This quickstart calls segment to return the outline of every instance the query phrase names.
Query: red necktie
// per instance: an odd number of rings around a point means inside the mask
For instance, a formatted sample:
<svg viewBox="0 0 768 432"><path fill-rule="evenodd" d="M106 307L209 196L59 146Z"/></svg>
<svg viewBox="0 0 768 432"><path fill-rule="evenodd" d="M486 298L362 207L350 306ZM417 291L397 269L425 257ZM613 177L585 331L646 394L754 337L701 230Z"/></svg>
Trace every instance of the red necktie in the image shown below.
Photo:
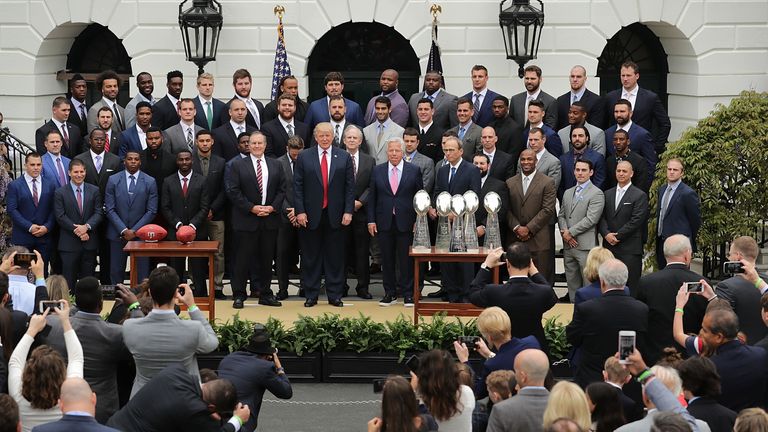
<svg viewBox="0 0 768 432"><path fill-rule="evenodd" d="M107 133L105 135L106 140L105 145L105 151L108 152L110 151L110 142L108 130Z"/></svg>
<svg viewBox="0 0 768 432"><path fill-rule="evenodd" d="M326 156L328 151L324 150L322 154L321 161L321 174L323 186L323 203L322 207L323 209L327 208L328 204L328 164Z"/></svg>
<svg viewBox="0 0 768 432"><path fill-rule="evenodd" d="M83 202L81 190L82 189L78 188L76 190L76 195L78 207L80 213L82 216L83 210Z"/></svg>
<svg viewBox="0 0 768 432"><path fill-rule="evenodd" d="M188 179L185 177L183 177L182 180L183 181L182 190L183 197L187 198L188 186Z"/></svg>
<svg viewBox="0 0 768 432"><path fill-rule="evenodd" d="M37 207L39 203L39 198L37 186L37 179L33 178L32 182L33 200L34 205Z"/></svg>
<svg viewBox="0 0 768 432"><path fill-rule="evenodd" d="M261 159L257 159L257 183L260 196L263 198L264 193L263 188L263 175L261 165Z"/></svg>

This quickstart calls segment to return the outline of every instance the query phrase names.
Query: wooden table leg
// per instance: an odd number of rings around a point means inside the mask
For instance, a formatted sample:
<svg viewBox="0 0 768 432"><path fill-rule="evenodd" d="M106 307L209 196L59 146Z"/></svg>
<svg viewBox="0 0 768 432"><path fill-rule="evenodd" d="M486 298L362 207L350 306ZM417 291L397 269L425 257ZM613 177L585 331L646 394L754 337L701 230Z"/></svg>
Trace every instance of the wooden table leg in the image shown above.
<svg viewBox="0 0 768 432"><path fill-rule="evenodd" d="M215 284L214 280L215 272L214 257L214 253L210 253L208 257L209 269L208 299L209 303L209 321L213 323L215 316Z"/></svg>
<svg viewBox="0 0 768 432"><path fill-rule="evenodd" d="M419 286L420 274L420 267L421 259L415 256L414 261L414 290L413 294L414 308L414 325L417 325L418 323L420 296Z"/></svg>
<svg viewBox="0 0 768 432"><path fill-rule="evenodd" d="M130 253L130 287L135 289L138 285L138 279L137 258L134 253Z"/></svg>

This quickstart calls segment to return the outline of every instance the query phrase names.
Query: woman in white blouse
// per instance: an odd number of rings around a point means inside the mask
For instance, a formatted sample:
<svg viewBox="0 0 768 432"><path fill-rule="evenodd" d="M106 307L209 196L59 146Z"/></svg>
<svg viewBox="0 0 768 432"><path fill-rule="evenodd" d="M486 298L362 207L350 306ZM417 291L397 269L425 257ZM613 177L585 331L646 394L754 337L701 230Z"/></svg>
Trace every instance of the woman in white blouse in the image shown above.
<svg viewBox="0 0 768 432"><path fill-rule="evenodd" d="M62 299L63 309L55 308L54 312L59 316L63 329L69 364L67 365L61 355L46 344L35 348L27 361L27 355L36 335L44 329L50 309L41 315L32 315L27 331L15 348L9 362L9 375L8 379L9 393L19 405L20 415L24 431L30 431L35 426L60 419L62 414L57 404L62 383L68 377L83 377L83 354L81 345L71 325L69 318L70 307L67 301Z"/></svg>
<svg viewBox="0 0 768 432"><path fill-rule="evenodd" d="M441 432L472 432L472 413L475 406L475 397L471 388L459 383L457 364L448 352L441 350L432 350L419 355L419 363L416 371L411 371L411 385L429 412L437 422Z"/></svg>

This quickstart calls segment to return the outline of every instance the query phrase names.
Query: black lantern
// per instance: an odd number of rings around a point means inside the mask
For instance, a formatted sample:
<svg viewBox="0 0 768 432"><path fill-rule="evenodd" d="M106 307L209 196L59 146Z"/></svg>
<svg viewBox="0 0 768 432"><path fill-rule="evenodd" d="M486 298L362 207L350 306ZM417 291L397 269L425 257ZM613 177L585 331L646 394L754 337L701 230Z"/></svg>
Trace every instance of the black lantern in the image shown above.
<svg viewBox="0 0 768 432"><path fill-rule="evenodd" d="M193 0L190 8L183 10L184 5L188 0L184 0L179 6L179 22L187 60L194 63L198 66L198 76L204 72L204 66L211 61L215 61L219 37L223 22L222 10L221 5L217 0Z"/></svg>
<svg viewBox="0 0 768 432"><path fill-rule="evenodd" d="M540 40L541 32L544 22L544 8L542 0L538 0L541 10L530 5L530 0L513 0L513 4L507 9L502 8L506 0L501 0L499 19L503 34L507 58L516 61L519 65L518 75L522 79L524 75L524 66L528 61L536 58Z"/></svg>

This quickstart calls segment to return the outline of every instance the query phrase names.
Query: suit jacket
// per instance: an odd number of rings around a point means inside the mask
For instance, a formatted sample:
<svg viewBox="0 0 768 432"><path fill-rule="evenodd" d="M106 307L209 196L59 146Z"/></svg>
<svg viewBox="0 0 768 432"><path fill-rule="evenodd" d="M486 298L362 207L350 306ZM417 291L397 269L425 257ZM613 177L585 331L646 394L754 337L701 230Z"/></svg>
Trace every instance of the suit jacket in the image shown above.
<svg viewBox="0 0 768 432"><path fill-rule="evenodd" d="M87 118L87 129L88 133L99 127L97 119L98 119L98 113L99 109L105 106L104 99L101 98L89 108ZM111 128L114 133L118 135L125 129L125 121L126 117L124 108L115 102L117 108L120 121L115 120L113 112L113 120ZM154 117L154 107L153 109L153 119Z"/></svg>
<svg viewBox="0 0 768 432"><path fill-rule="evenodd" d="M279 118L275 119L262 124L261 131L266 136L266 145L265 156L273 158L277 158L286 153L287 144L289 137ZM294 134L300 137L308 144L311 138L311 134L308 126L304 123L294 119L293 123L294 127Z"/></svg>
<svg viewBox="0 0 768 432"><path fill-rule="evenodd" d="M265 217L260 217L250 212L254 205L262 205L262 194L257 185L257 176L252 158L248 157L236 161L231 165L227 193L229 199L232 203L232 228L237 231L248 231L277 230L280 226L281 217L279 213L285 198L285 190L286 186L282 168L278 162L272 158L264 157L263 160L266 164L268 173L267 187L263 205L272 206L276 211Z"/></svg>
<svg viewBox="0 0 768 432"><path fill-rule="evenodd" d="M101 424L94 418L89 416L75 415L69 415L65 414L60 420L37 426L32 429L33 432L67 432L71 431L94 432L119 432L118 430ZM106 422L107 418L102 421Z"/></svg>
<svg viewBox="0 0 768 432"><path fill-rule="evenodd" d="M81 118L81 113L75 109L74 101L76 101L70 96L69 101L71 105L71 110L70 115L68 119L68 123L71 122L79 128L82 138L88 133L87 121L88 115L88 107L86 106L85 116Z"/></svg>
<svg viewBox="0 0 768 432"><path fill-rule="evenodd" d="M457 109L457 96L447 93L444 89L440 89L435 96L433 103L433 122L439 129L446 130L458 124L458 121L456 113ZM416 113L418 105L418 101L424 98L428 98L425 91L413 94L410 98L408 105L410 113L410 125L417 128L419 123Z"/></svg>
<svg viewBox="0 0 768 432"><path fill-rule="evenodd" d="M264 106L263 117L262 122L265 123L269 121L273 120L277 118L279 114L277 110L277 100L273 100ZM304 123L308 108L308 103L297 96L295 99L295 104L296 110L294 116L295 119Z"/></svg>
<svg viewBox="0 0 768 432"><path fill-rule="evenodd" d="M574 306L573 320L566 327L568 342L581 350L581 360L574 375L574 379L582 388L592 382L602 381L602 371L605 359L615 354L617 350L618 332L622 330L634 330L636 334L636 347L641 352L645 352L645 344L648 321L648 307L643 303L625 294L624 290L613 290L605 292L600 298L593 299Z"/></svg>
<svg viewBox="0 0 768 432"><path fill-rule="evenodd" d="M516 162L511 155L501 150L497 147L488 170L488 176L499 180L503 182L515 175L515 171Z"/></svg>
<svg viewBox="0 0 768 432"><path fill-rule="evenodd" d="M519 157L520 153L527 148L527 143L523 139L523 127L509 116L506 116L500 119L496 119L489 125L494 128L498 139L496 145L497 149L501 150L507 153L512 157L515 168Z"/></svg>
<svg viewBox="0 0 768 432"><path fill-rule="evenodd" d="M330 122L330 115L328 105L328 97L325 96L310 103L304 122L308 125L312 132L315 126L320 122ZM346 110L345 119L350 123L363 127L365 126L364 116L360 104L344 97Z"/></svg>
<svg viewBox="0 0 768 432"><path fill-rule="evenodd" d="M560 137L556 131L550 127L546 123L541 126L545 136L545 149L554 156L559 158L563 154L564 144L561 142ZM526 144L528 141L530 127L526 127L526 128L523 132L523 140Z"/></svg>
<svg viewBox="0 0 768 432"><path fill-rule="evenodd" d="M597 227L603 212L605 201L602 191L595 184L589 184L581 193L579 197L575 197L576 185L565 191L558 216L558 224L561 230L568 229L570 233L578 243L577 250L587 251L599 245L597 234ZM568 243L564 242L564 249L572 249Z"/></svg>
<svg viewBox="0 0 768 432"><path fill-rule="evenodd" d="M647 164L647 171L652 179L653 174L655 171L658 158L653 146L651 135L648 131L634 122L630 127L628 131L630 141L629 148L643 157ZM613 155L616 151L612 144L614 135L616 130L616 126L612 126L605 130L605 135L606 143L611 143L607 148L607 155Z"/></svg>
<svg viewBox="0 0 768 432"><path fill-rule="evenodd" d="M473 122L467 127L462 140L463 154L464 159L471 163L474 154L482 149L481 139L482 129L483 128ZM459 135L460 124L448 130L454 132Z"/></svg>
<svg viewBox="0 0 768 432"><path fill-rule="evenodd" d="M397 89L396 90L385 96L390 99L391 104L390 111L390 117L393 122L404 128L408 125L409 111L408 105L403 97ZM375 114L375 101L381 94L372 97L367 104L364 121L367 126L377 121Z"/></svg>
<svg viewBox="0 0 768 432"><path fill-rule="evenodd" d="M116 133L112 131L112 132L106 135L109 141L109 153L116 154L114 155L119 155L119 151L122 145L120 139L122 132ZM81 150L82 152L90 150L90 145L84 141Z"/></svg>
<svg viewBox="0 0 768 432"><path fill-rule="evenodd" d="M259 131L264 122L263 116L264 108L263 104L259 101L254 98L251 98L256 106L259 117L258 123L249 110L248 110L246 118L246 125L251 127ZM229 112L229 104L238 97L235 96L226 103L226 109L222 112L221 117L220 124L223 125L228 124L230 119Z"/></svg>
<svg viewBox="0 0 768 432"><path fill-rule="evenodd" d="M768 380L768 353L764 349L743 344L735 338L718 347L710 358L714 363L721 378L721 394L717 402L736 412L749 407L762 407L765 402L765 391Z"/></svg>
<svg viewBox="0 0 768 432"><path fill-rule="evenodd" d="M557 295L541 273L537 273L530 277L520 278L511 278L502 285L491 284L491 271L480 269L470 286L469 300L474 305L485 308L495 306L502 308L509 316L512 323L512 337L523 338L530 335L535 336L544 351L548 353L548 344L542 326L542 315L553 307L557 302Z"/></svg>
<svg viewBox="0 0 768 432"><path fill-rule="evenodd" d="M170 175L163 182L160 207L163 216L168 223L168 240L176 240L176 224L189 225L194 225L196 229L195 240L207 240L207 217L210 206L210 200L208 194L208 189L205 178L200 173L193 171L188 182L187 197L183 196L181 184L177 172Z"/></svg>
<svg viewBox="0 0 768 432"><path fill-rule="evenodd" d="M763 324L760 305L761 293L749 282L741 276L734 276L718 283L715 288L717 295L729 301L734 311L738 317L740 331L746 334L748 344L753 345L768 335L768 328Z"/></svg>
<svg viewBox="0 0 768 432"><path fill-rule="evenodd" d="M122 231L126 229L134 231L153 221L158 210L158 193L156 181L145 172L139 171L136 175L136 184L132 195L128 191L128 181L124 171L108 179L104 200L106 215L109 222L106 233L108 240L118 240Z"/></svg>
<svg viewBox="0 0 768 432"><path fill-rule="evenodd" d="M226 161L221 157L211 153L209 160L208 169L208 175L204 175L208 192L208 196L210 201L209 210L213 211L213 216L211 220L217 221L223 219L225 211L226 197L224 183L224 177ZM203 174L200 155L196 153L193 157L193 171L198 173Z"/></svg>
<svg viewBox="0 0 768 432"><path fill-rule="evenodd" d="M148 148L141 152L141 170L155 180L158 194L158 211L161 200L163 180L172 173L177 171L175 156L164 150L162 146L154 153Z"/></svg>
<svg viewBox="0 0 768 432"><path fill-rule="evenodd" d="M557 191L561 183L562 173L562 168L559 159L547 151L545 149L536 164L536 171L546 175L551 179ZM518 173L521 173L521 167L518 159Z"/></svg>
<svg viewBox="0 0 768 432"><path fill-rule="evenodd" d="M715 400L703 397L689 401L687 408L688 412L694 417L707 423L712 432L731 432L735 424L737 413L730 409L720 404Z"/></svg>
<svg viewBox="0 0 768 432"><path fill-rule="evenodd" d="M103 218L103 209L101 196L97 187L85 182L81 186L83 206L82 213L80 212L74 192L71 187L67 185L55 191L54 208L57 222L60 228L59 233L58 250L65 251L96 250L99 238L96 231ZM83 241L73 233L75 223L79 225L86 224L92 228L88 231L89 237L88 241Z"/></svg>
<svg viewBox="0 0 768 432"><path fill-rule="evenodd" d="M653 141L656 152L660 153L664 151L671 129L671 123L669 117L660 100L657 94L649 90L639 87L637 94L635 104L632 108L632 121L648 131L654 131ZM613 107L617 101L621 98L623 91L621 88L608 93L605 97L607 112L608 124L615 124L615 119L612 114Z"/></svg>
<svg viewBox="0 0 768 432"><path fill-rule="evenodd" d="M54 157L49 152L42 155L43 170L42 168L42 178L55 182L56 188L68 184L70 179L68 169L69 169L70 159L62 154L60 154L61 162L65 180L65 184L60 184L58 172Z"/></svg>
<svg viewBox="0 0 768 432"><path fill-rule="evenodd" d="M589 147L600 154L605 158L606 150L606 144L604 130L589 123L585 123L583 126L587 129L590 138ZM563 147L563 153L567 153L573 149L570 143L570 137L572 126L569 124L558 130L558 135ZM608 145L613 146L612 142Z"/></svg>
<svg viewBox="0 0 768 432"><path fill-rule="evenodd" d="M356 210L353 216L353 221L367 225L368 221L368 216L367 211L370 194L369 196L372 173L376 164L374 158L363 152L358 150L359 160L357 168L357 174L355 178L354 189L354 199L363 203L363 205L360 209Z"/></svg>
<svg viewBox="0 0 768 432"><path fill-rule="evenodd" d="M66 124L69 142L65 141L62 136L62 146L60 152L62 155L71 158L75 156L79 153L84 141L82 135L81 131L77 125L67 120ZM52 119L36 130L35 134L36 152L42 155L46 153L45 140L49 132L53 130L60 131ZM77 116L77 114L73 113L69 116Z"/></svg>
<svg viewBox="0 0 768 432"><path fill-rule="evenodd" d="M446 129L441 128L433 122L431 126L426 130L424 134L421 133L422 129L417 122L415 126L413 126L419 130L419 139L418 152L432 159L433 164L444 158L444 154L442 150L442 135Z"/></svg>
<svg viewBox="0 0 768 432"><path fill-rule="evenodd" d="M239 134L235 132L229 121L227 121L213 131L214 143L212 150L213 153L222 157L226 161L228 161L240 154L238 150L238 141L237 137ZM251 133L257 130L257 129L246 124L245 132Z"/></svg>
<svg viewBox="0 0 768 432"><path fill-rule="evenodd" d="M369 154L375 158L377 165L388 161L386 143L388 139L396 137L402 138L404 129L390 118L389 118L383 123L384 129L380 142L378 139L380 121L375 122L365 127L363 131L366 143L368 143Z"/></svg>
<svg viewBox="0 0 768 432"><path fill-rule="evenodd" d="M652 179L647 172L647 164L643 157L636 153L629 150L627 154L620 161L625 160L631 164L633 168L633 172L632 183L648 195ZM605 163L606 169L606 180L603 185L604 191L617 185L615 173L619 161L614 153L613 154L606 157Z"/></svg>
<svg viewBox="0 0 768 432"><path fill-rule="evenodd" d="M283 176L285 183L285 193L283 202L280 208L281 220L285 223L291 223L287 215L287 210L294 207L294 194L293 171L291 167L290 156L286 154L277 159L283 172ZM229 177L228 173L227 180Z"/></svg>
<svg viewBox="0 0 768 432"><path fill-rule="evenodd" d="M509 192L505 182L492 177L486 177L485 181L481 183L481 190L479 196L479 207L475 214L477 226L486 226L486 236L480 238L483 245L487 234L487 211L483 203L486 195L490 192L494 192L498 194L501 199L501 207L497 214L501 236L502 244L505 244L506 235L506 226L504 223L504 219L508 213L510 205L509 200Z"/></svg>
<svg viewBox="0 0 768 432"><path fill-rule="evenodd" d="M194 123L203 129L211 131L219 127L222 123L222 118L226 110L228 115L228 106L216 98L212 98L212 113L211 126L209 126L206 114L207 109L202 104L200 97L198 96L193 98L196 110L196 114L194 119Z"/></svg>
<svg viewBox="0 0 768 432"><path fill-rule="evenodd" d="M187 144L187 137L185 133L185 129L178 123L163 130L163 147L168 151L175 155L182 151L189 151L189 147ZM194 124L193 128L192 145L195 153L196 152L195 139L196 136L199 131L203 130L199 125Z"/></svg>
<svg viewBox="0 0 768 432"><path fill-rule="evenodd" d="M416 215L413 205L414 195L424 187L420 171L415 165L403 162L397 191L393 193L390 183L389 161L375 166L371 175L367 208L368 223L376 223L377 230L382 231L412 232L416 219ZM394 227L392 223L393 213L397 215Z"/></svg>
<svg viewBox="0 0 768 432"><path fill-rule="evenodd" d="M90 151L85 152L80 154L75 158L81 160L85 164L86 172L85 182L91 184L98 186L102 200L105 194L107 182L109 177L123 170L122 163L118 156L109 152L103 152L102 169L97 173Z"/></svg>
<svg viewBox="0 0 768 432"><path fill-rule="evenodd" d="M514 95L510 99L510 116L521 125L528 125L526 108L526 101L528 96L526 91ZM558 121L558 116L557 103L555 98L543 91L540 91L538 99L544 103L545 112L544 123L551 128L556 128Z"/></svg>
<svg viewBox="0 0 768 432"><path fill-rule="evenodd" d="M579 101L585 105L585 109L587 113L587 121L592 124L602 129L607 128L606 119L606 108L605 101L598 95L586 88L583 94ZM556 129L560 129L568 125L568 114L571 104L571 92L569 91L558 97L556 101L557 107L557 124ZM611 106L611 117L612 115L613 106Z"/></svg>
<svg viewBox="0 0 768 432"><path fill-rule="evenodd" d="M645 242L647 221L649 212L647 195L633 184L625 192L617 209L615 204L616 198L616 187L610 189L605 192L605 203L599 227L600 234L603 238L609 233L615 233L619 243L611 246L607 241L603 241L603 246L617 254L625 255L629 254L642 255Z"/></svg>
<svg viewBox="0 0 768 432"><path fill-rule="evenodd" d="M662 232L657 231L657 235L663 239L675 234L682 234L687 236L691 241L694 252L696 249L696 237L701 224L700 202L697 193L685 183L681 182L668 203L665 213ZM657 229L663 199L663 195L667 186L666 184L659 187L657 191L658 202L656 211Z"/></svg>
<svg viewBox="0 0 768 432"><path fill-rule="evenodd" d="M148 101L141 94L137 94L125 105L125 130L128 130L136 125L136 105L143 101ZM155 102L153 97L150 103L154 104ZM154 108L153 113L154 115Z"/></svg>
<svg viewBox="0 0 768 432"><path fill-rule="evenodd" d="M121 133L119 140L119 144L118 155L121 160L125 160L125 156L129 151L133 151L141 153L145 149L142 149L142 145L137 131L136 126L129 128Z"/></svg>
<svg viewBox="0 0 768 432"><path fill-rule="evenodd" d="M494 432L538 431L542 430L543 416L547 405L549 393L546 389L534 388L523 388L514 396L495 404L489 416L487 432Z"/></svg>
<svg viewBox="0 0 768 432"><path fill-rule="evenodd" d="M39 192L38 206L34 206L32 193L27 185L25 177L22 175L8 185L6 196L6 210L10 215L12 222L11 242L16 245L33 245L38 239L28 232L33 224L46 226L49 234L55 225L54 206L54 195L56 188L54 182L43 179Z"/></svg>
<svg viewBox="0 0 768 432"><path fill-rule="evenodd" d="M479 195L481 187L480 186L481 181L479 169L469 162L461 159L453 179L449 182L451 166L446 164L437 169L435 180L435 187L433 193L433 203L440 192L447 191L452 195L461 194L471 190Z"/></svg>
<svg viewBox="0 0 768 432"><path fill-rule="evenodd" d="M311 147L300 152L294 167L294 207L297 215L306 213L308 220L308 228L313 230L319 227L323 210L323 186L321 174L320 158L317 147ZM354 184L353 167L349 154L344 150L332 146L329 148L331 159L328 176L328 199L327 212L330 227L337 230L341 225L342 217L344 213L354 214Z"/></svg>
<svg viewBox="0 0 768 432"><path fill-rule="evenodd" d="M510 211L508 215L508 224L511 234L517 225L527 227L531 234L531 239L527 241L530 250L536 252L550 249L550 233L549 224L555 214L556 192L556 186L549 177L537 170L528 187L527 193L523 196L522 177L522 172L507 180L506 184L509 192Z"/></svg>
<svg viewBox="0 0 768 432"><path fill-rule="evenodd" d="M562 195L565 190L575 186L577 182L574 174L575 162L572 152L567 152L560 156L561 172L562 177L558 191L558 197L562 199ZM586 159L592 162L593 166L593 174L590 178L591 182L599 188L602 188L606 177L605 168L605 160L603 156L590 148L586 148L584 153L581 159Z"/></svg>
<svg viewBox="0 0 768 432"><path fill-rule="evenodd" d="M479 112L476 112L473 118L473 122L480 126L481 128L490 125L494 119L492 109L492 102L499 94L489 89L488 89L485 96L481 100L481 104ZM471 91L462 97L469 99L473 104L475 91Z"/></svg>
<svg viewBox="0 0 768 432"><path fill-rule="evenodd" d="M178 111L178 107L169 98L167 95L160 99L153 105L152 122L153 125L158 127L162 130L165 130L179 123L180 121L180 117Z"/></svg>
<svg viewBox="0 0 768 432"><path fill-rule="evenodd" d="M431 158L428 157L421 153L418 150L409 157L411 158L410 162L421 169L422 181L424 190L431 194L434 185L435 169L434 163Z"/></svg>

